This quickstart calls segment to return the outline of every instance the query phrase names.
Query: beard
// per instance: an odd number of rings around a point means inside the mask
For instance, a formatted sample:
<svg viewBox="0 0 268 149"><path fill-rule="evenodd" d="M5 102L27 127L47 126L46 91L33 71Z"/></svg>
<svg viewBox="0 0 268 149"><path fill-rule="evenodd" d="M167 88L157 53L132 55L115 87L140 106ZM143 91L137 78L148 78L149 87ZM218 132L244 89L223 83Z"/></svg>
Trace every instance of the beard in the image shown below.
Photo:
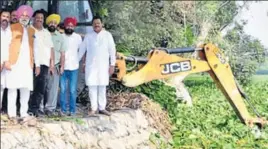
<svg viewBox="0 0 268 149"><path fill-rule="evenodd" d="M65 29L65 33L68 35L70 35L75 31L72 29Z"/></svg>
<svg viewBox="0 0 268 149"><path fill-rule="evenodd" d="M20 19L19 21L22 25L27 26L29 22L29 19Z"/></svg>
<svg viewBox="0 0 268 149"><path fill-rule="evenodd" d="M48 28L49 32L55 33L54 32L56 31L56 27L52 26L48 26Z"/></svg>

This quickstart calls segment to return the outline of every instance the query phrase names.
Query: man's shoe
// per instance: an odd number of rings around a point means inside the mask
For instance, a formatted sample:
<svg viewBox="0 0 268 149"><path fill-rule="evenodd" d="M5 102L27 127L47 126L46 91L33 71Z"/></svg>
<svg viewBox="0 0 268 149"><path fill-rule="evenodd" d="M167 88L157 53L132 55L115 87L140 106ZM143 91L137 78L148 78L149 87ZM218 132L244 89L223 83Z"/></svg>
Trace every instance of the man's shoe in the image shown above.
<svg viewBox="0 0 268 149"><path fill-rule="evenodd" d="M60 111L59 114L60 117L66 117L68 115L64 112Z"/></svg>
<svg viewBox="0 0 268 149"><path fill-rule="evenodd" d="M100 110L99 113L102 114L109 116L111 116L111 113L106 110Z"/></svg>
<svg viewBox="0 0 268 149"><path fill-rule="evenodd" d="M88 114L90 116L97 114L97 111L89 111Z"/></svg>
<svg viewBox="0 0 268 149"><path fill-rule="evenodd" d="M45 117L45 113L42 111L38 110L33 112L33 116L41 118Z"/></svg>
<svg viewBox="0 0 268 149"><path fill-rule="evenodd" d="M68 116L73 117L77 114L74 114L76 113L70 112L69 111Z"/></svg>
<svg viewBox="0 0 268 149"><path fill-rule="evenodd" d="M16 117L11 117L9 118L10 122L11 125L15 125L18 124L18 121Z"/></svg>
<svg viewBox="0 0 268 149"><path fill-rule="evenodd" d="M37 119L33 116L29 116L31 115L27 116L22 118L21 117L19 121L21 125L36 126L37 124Z"/></svg>
<svg viewBox="0 0 268 149"><path fill-rule="evenodd" d="M52 117L53 116L53 112L48 110L46 110L45 113L48 117Z"/></svg>

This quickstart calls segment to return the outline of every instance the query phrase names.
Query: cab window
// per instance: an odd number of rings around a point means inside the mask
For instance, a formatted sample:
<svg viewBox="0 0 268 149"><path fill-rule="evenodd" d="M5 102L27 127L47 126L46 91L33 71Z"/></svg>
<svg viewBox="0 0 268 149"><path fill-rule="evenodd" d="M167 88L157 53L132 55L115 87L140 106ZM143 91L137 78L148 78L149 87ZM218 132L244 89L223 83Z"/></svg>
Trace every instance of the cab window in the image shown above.
<svg viewBox="0 0 268 149"><path fill-rule="evenodd" d="M58 9L59 15L60 13L63 21L67 16L73 16L77 18L78 22L82 23L91 22L91 21L93 17L91 9L87 0L81 0L77 1L59 1L59 2L58 6L59 10Z"/></svg>
<svg viewBox="0 0 268 149"><path fill-rule="evenodd" d="M31 5L34 11L41 9L44 9L45 11L49 11L47 10L48 6L48 1L28 1L27 3Z"/></svg>

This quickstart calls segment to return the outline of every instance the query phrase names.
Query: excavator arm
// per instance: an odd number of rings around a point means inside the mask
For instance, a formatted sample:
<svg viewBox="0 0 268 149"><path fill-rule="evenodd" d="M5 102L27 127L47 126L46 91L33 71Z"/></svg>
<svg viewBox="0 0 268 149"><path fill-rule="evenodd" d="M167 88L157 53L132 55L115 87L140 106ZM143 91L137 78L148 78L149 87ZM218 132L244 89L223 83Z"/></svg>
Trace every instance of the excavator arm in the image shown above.
<svg viewBox="0 0 268 149"><path fill-rule="evenodd" d="M219 88L228 100L231 105L242 122L252 128L255 124L261 127L268 123L265 119L260 117L255 111L257 117L251 116L247 109L246 105L243 99L244 98L249 102L250 102L241 88L236 81L231 69L224 55L219 48L214 45L209 43L196 48L192 47L188 48L178 48L174 49L158 48L152 49L148 54L147 58L143 57L127 57L120 53L117 53L116 69L115 73L111 78L122 82L122 84L128 87L135 87L140 85L154 80L163 79L179 75L187 76L187 75L195 73L206 72L210 75ZM184 58L177 55L177 54L194 52L198 52L199 59L194 59ZM127 69L127 64L130 62L134 63L134 67Z"/></svg>

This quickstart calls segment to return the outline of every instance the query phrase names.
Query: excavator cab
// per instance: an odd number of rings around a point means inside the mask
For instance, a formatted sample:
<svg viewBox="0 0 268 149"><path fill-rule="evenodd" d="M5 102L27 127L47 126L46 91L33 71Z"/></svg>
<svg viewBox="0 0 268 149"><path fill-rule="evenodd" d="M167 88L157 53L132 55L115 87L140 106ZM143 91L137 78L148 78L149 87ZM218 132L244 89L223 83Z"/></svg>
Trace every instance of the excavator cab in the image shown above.
<svg viewBox="0 0 268 149"><path fill-rule="evenodd" d="M78 24L78 25L75 30L77 33L84 34L89 31L92 27L91 28L91 23L93 16L92 9L92 5L90 0L74 0L70 1L58 0L47 0L45 1L31 1L30 3L34 10L47 8L46 9L46 12L47 10L49 14L53 13L57 13L61 15L61 22L68 16L73 16L77 18Z"/></svg>
<svg viewBox="0 0 268 149"><path fill-rule="evenodd" d="M3 8L8 8L15 9L19 7L20 5L27 4L31 6L32 6L33 10L43 9L47 11L49 15L50 14L53 13L57 13L61 15L61 23L68 16L73 16L77 18L78 24L75 30L77 33L84 34L91 30L92 29L91 24L93 23L91 23L93 16L92 5L91 0L71 0L73 1L67 0L44 0L40 1L24 0L1 0L0 4L2 9Z"/></svg>

